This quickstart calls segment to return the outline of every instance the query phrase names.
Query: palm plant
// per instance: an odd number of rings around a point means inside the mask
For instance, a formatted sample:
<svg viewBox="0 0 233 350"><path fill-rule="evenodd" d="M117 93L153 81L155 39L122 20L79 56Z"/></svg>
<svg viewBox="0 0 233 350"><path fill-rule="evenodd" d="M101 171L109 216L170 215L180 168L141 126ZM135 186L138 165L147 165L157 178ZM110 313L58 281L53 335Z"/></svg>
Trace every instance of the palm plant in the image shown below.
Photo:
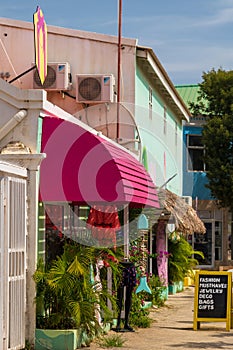
<svg viewBox="0 0 233 350"><path fill-rule="evenodd" d="M184 277L188 276L189 273L191 273L192 269L196 267L198 263L198 259L195 259L194 255L200 255L203 259L203 253L199 251L193 250L192 246L190 245L182 235L178 235L179 239L175 240L171 239L168 240L168 249L169 253L168 266L168 277L171 284L175 282L183 281Z"/></svg>
<svg viewBox="0 0 233 350"><path fill-rule="evenodd" d="M81 328L89 334L97 333L100 329L96 316L97 309L101 309L106 319L112 315L106 304L106 298L110 299L114 308L116 304L114 297L107 290L106 284L103 284L101 291L97 291L90 278L90 267L92 262L97 258L103 255L103 251L97 250L95 248L85 247L75 244L66 244L63 255L52 262L51 266L47 267L40 262L34 277L36 283L37 289L36 303L37 307L37 328L63 329L76 328Z"/></svg>

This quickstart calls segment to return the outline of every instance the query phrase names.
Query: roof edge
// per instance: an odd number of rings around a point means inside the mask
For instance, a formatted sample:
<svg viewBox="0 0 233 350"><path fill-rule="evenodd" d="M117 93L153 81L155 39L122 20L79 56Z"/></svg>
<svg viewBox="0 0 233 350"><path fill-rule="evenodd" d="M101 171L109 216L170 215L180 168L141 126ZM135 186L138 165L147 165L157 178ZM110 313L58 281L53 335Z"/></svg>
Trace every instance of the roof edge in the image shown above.
<svg viewBox="0 0 233 350"><path fill-rule="evenodd" d="M114 35L105 34L93 32L70 28L63 27L52 25L47 24L48 34L61 35L72 37L76 37L82 39L92 40L104 42L118 44L118 37ZM31 22L0 17L0 25L26 29L27 30L34 30L33 21ZM137 39L131 38L122 37L122 44L135 47L137 44Z"/></svg>
<svg viewBox="0 0 233 350"><path fill-rule="evenodd" d="M191 116L191 113L182 99L176 89L163 66L154 52L152 48L141 46L137 46L137 56L139 57L143 57L140 55L138 55L139 51L146 53L143 58L147 59L153 70L163 84L167 91L170 95L174 101L174 102L179 109L183 116L186 121L189 121L189 117Z"/></svg>

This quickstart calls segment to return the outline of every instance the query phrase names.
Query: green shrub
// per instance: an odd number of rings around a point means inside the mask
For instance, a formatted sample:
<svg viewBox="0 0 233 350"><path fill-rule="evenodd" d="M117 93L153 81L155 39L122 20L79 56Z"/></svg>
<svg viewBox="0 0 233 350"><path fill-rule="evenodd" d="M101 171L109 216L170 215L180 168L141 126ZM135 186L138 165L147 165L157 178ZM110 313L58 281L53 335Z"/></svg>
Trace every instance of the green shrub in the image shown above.
<svg viewBox="0 0 233 350"><path fill-rule="evenodd" d="M168 279L171 284L175 282L183 281L185 277L190 273L188 272L197 266L198 260L193 257L194 254L203 257L203 253L198 251L194 251L192 247L186 240L183 236L176 235L177 239L168 239L168 250L170 255L168 261Z"/></svg>
<svg viewBox="0 0 233 350"><path fill-rule="evenodd" d="M143 300L143 293L137 293L139 294L133 293L132 300L132 304L130 314L130 323L133 327L134 326L141 328L146 328L150 327L152 321L149 316L149 311L148 309L144 309L142 308Z"/></svg>
<svg viewBox="0 0 233 350"><path fill-rule="evenodd" d="M52 262L49 267L40 262L36 271L33 277L36 283L37 293L36 298L37 320L37 328L61 329L78 328L82 328L88 334L95 334L101 331L100 326L97 320L95 311L98 311L98 305L101 310L101 315L105 322L112 317L112 313L107 306L106 302L107 298L111 301L114 309L116 304L115 298L108 290L106 281L102 281L102 289L99 291L95 289L90 277L90 265L98 256L102 257L104 252L95 249L91 247L84 247L74 243L65 245L63 254ZM114 277L117 272L113 272Z"/></svg>
<svg viewBox="0 0 233 350"><path fill-rule="evenodd" d="M25 348L22 350L34 350L34 345L32 344L27 340L25 340Z"/></svg>
<svg viewBox="0 0 233 350"><path fill-rule="evenodd" d="M163 285L162 284L160 279L159 276L151 275L153 276L149 277L148 284L152 292L152 294L147 294L145 297L147 301L151 301L153 305L160 307L164 305L164 299L163 294L166 289L167 288Z"/></svg>
<svg viewBox="0 0 233 350"><path fill-rule="evenodd" d="M111 335L101 338L98 342L101 347L107 348L118 347L122 347L124 344L126 340L121 337L123 336L119 335L113 335L115 334Z"/></svg>

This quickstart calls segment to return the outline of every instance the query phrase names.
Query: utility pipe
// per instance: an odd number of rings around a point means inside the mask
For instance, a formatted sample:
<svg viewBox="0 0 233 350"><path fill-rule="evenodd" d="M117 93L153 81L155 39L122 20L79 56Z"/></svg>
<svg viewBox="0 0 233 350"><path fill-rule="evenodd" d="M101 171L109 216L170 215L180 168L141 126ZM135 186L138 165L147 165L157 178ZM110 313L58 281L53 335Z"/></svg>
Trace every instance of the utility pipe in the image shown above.
<svg viewBox="0 0 233 350"><path fill-rule="evenodd" d="M27 111L25 110L20 110L4 125L0 128L0 140L2 139L14 128L27 116Z"/></svg>
<svg viewBox="0 0 233 350"><path fill-rule="evenodd" d="M118 14L118 69L117 73L118 77L117 86L117 121L116 136L116 140L117 144L119 142L120 134L120 130L119 115L120 111L121 91L121 49L122 29L122 0L118 0L119 5Z"/></svg>

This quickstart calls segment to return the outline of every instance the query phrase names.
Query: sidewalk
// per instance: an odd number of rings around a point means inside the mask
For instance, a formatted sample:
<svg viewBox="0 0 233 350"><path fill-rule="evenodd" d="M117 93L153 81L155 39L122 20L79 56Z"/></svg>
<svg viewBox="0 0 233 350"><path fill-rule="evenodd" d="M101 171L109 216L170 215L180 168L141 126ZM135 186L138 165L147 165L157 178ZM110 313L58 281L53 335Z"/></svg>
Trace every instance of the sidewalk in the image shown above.
<svg viewBox="0 0 233 350"><path fill-rule="evenodd" d="M153 309L150 316L154 321L151 327L146 329L138 329L133 333L123 333L122 338L126 340L121 350L170 350L175 349L179 350L196 349L210 349L214 350L219 349L233 349L233 328L230 332L226 331L226 323L222 322L212 323L208 322L206 323L202 322L201 325L200 330L194 331L193 326L194 289L194 287L188 287L182 292L174 295L170 295L163 308ZM90 347L91 350L98 350L103 349L93 342ZM109 334L117 334L111 331ZM114 349L121 349L119 348L111 348Z"/></svg>

